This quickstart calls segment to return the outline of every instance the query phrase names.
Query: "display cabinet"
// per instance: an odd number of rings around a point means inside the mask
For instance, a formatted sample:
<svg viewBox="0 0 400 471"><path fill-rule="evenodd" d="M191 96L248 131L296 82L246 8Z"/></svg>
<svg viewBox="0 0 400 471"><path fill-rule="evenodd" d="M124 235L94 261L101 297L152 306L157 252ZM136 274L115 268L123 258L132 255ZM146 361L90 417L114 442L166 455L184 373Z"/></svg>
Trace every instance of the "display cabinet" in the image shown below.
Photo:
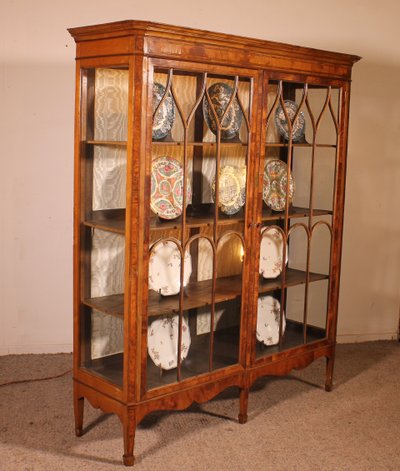
<svg viewBox="0 0 400 471"><path fill-rule="evenodd" d="M74 399L76 434L82 435L84 398L105 412L117 413L123 425L124 463L132 466L135 428L145 415L157 409L180 409L209 400L227 387L238 387L239 422L246 423L249 388L263 375L284 375L321 357L327 357L325 388L331 390L337 320L351 67L359 57L141 21L128 21L69 29L77 44L75 149L74 314Z"/></svg>

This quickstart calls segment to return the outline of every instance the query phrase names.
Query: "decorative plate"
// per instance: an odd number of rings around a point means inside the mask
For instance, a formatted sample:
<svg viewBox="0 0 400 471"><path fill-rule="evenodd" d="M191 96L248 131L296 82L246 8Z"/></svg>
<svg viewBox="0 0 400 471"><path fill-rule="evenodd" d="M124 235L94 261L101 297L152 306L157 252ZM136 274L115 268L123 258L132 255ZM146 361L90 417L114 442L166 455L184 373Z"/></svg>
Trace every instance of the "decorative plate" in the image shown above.
<svg viewBox="0 0 400 471"><path fill-rule="evenodd" d="M265 229L262 235L260 250L259 273L265 278L276 278L281 274L284 245L282 234L275 227L270 229ZM285 263L287 264L288 260L288 250L286 250L286 259Z"/></svg>
<svg viewBox="0 0 400 471"><path fill-rule="evenodd" d="M281 211L285 209L286 201L287 175L287 164L279 159L270 159L266 164L264 169L263 186L263 199L267 206L268 206L275 211ZM290 176L289 195L289 204L292 201L294 193L295 187L293 175Z"/></svg>
<svg viewBox="0 0 400 471"><path fill-rule="evenodd" d="M227 165L220 169L219 182L219 206L222 212L228 215L232 215L237 213L242 208L245 203L246 189L246 169ZM213 201L215 201L215 189L216 183L214 178L212 185L212 189Z"/></svg>
<svg viewBox="0 0 400 471"><path fill-rule="evenodd" d="M160 317L152 322L149 327L147 339L149 356L157 367L160 367L165 370L169 370L177 367L178 347L179 325L179 315ZM190 331L186 320L182 316L182 330L181 353L181 360L184 360L188 354L191 342Z"/></svg>
<svg viewBox="0 0 400 471"><path fill-rule="evenodd" d="M279 301L273 297L268 295L259 297L258 302L257 327L256 334L257 340L268 346L278 344L279 340L279 328L281 308ZM284 313L282 313L282 336L286 327L286 323Z"/></svg>
<svg viewBox="0 0 400 471"><path fill-rule="evenodd" d="M151 200L150 204L153 212L163 219L173 219L178 217L182 214L183 196L183 169L181 163L172 157L165 156L154 159L152 163L151 184ZM187 198L187 204L191 197L191 189L189 180L187 180L187 187L186 192Z"/></svg>
<svg viewBox="0 0 400 471"><path fill-rule="evenodd" d="M159 293L164 296L171 296L179 293L180 287L181 256L177 245L171 241L165 241L160 243L150 252L149 269L149 288ZM186 287L192 272L192 263L189 251L186 251L184 258L184 276L183 283Z"/></svg>
<svg viewBox="0 0 400 471"><path fill-rule="evenodd" d="M237 134L240 128L242 122L243 116L239 103L235 96L223 121L220 125L225 130L221 130L221 138L227 140L234 138ZM213 107L220 121L228 105L233 93L233 89L225 83L219 82L211 86L208 91ZM210 108L210 106L206 96L203 99L203 111L206 122L211 131L217 136L217 126L213 112Z"/></svg>
<svg viewBox="0 0 400 471"><path fill-rule="evenodd" d="M304 114L301 110L295 122L292 121L298 109L298 105L293 101L289 100L285 100L284 103L287 115L292 123L292 141L296 142L300 140L304 136L305 130L305 119ZM281 135L287 140L289 140L289 133L288 124L281 104L280 103L275 112L275 122L278 130Z"/></svg>
<svg viewBox="0 0 400 471"><path fill-rule="evenodd" d="M165 138L171 130L175 119L175 106L173 98L170 92L168 92L167 96L158 110L153 120L152 135L153 140L159 140ZM157 82L154 82L153 87L153 113L155 112L165 93L166 89L163 85Z"/></svg>

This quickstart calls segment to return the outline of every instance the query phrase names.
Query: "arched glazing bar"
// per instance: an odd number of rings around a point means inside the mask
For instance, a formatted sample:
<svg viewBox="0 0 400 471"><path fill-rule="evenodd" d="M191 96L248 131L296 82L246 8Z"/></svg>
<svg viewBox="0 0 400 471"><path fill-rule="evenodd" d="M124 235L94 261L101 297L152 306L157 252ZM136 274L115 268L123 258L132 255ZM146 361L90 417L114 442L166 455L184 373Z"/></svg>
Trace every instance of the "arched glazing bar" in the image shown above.
<svg viewBox="0 0 400 471"><path fill-rule="evenodd" d="M251 129L251 115L253 88L253 79L245 77L220 75L214 71L211 75L206 71L187 71L173 68L167 69L157 68L156 73L164 75L164 92L159 103L153 111L153 120L170 94L176 109L175 122L179 122L182 129L182 136L177 143L181 152L183 175L182 211L178 222L180 233L180 242L183 254L201 241L207 240L211 247L212 257L212 271L210 291L210 311L209 371L213 370L214 329L211 328L215 319L218 264L216 253L217 247L221 240L229 234L232 238L236 231L225 231L229 224L225 215L223 215L224 223L220 225L220 205L219 192L215 191L212 217L208 225L212 230L212 236L206 236L192 230L196 222L189 212L190 224L188 218L188 211L187 207L190 202L187 190L191 164L193 171L193 154L187 151L193 147L197 150L199 146L212 144L212 148L215 153L213 159L215 163L215 188L219 188L222 155L221 148L225 143L222 136L223 131L229 129L229 125L225 125L225 119L232 108L236 99L243 116L242 128L247 132L246 152L245 163L247 163L250 143ZM212 102L209 91L210 85L219 79L232 85L232 93L222 115L217 113ZM210 116L214 121L216 129L214 142L203 142L197 131L199 114L204 124L202 105L205 101L208 105ZM182 96L177 80L177 76L187 75L196 79L197 83L195 99L189 110L186 102L182 102L187 98ZM185 378L182 374L181 343L182 337L183 317L185 310L185 292L182 288L179 293L179 332L177 362L177 382ZM239 83L242 79L247 82L248 86L244 103L239 91ZM246 253L244 233L236 232L242 246L241 252ZM183 286L185 276L184 271L184 263L181 263L180 274L180 285ZM166 145L173 144L171 136L165 140ZM157 223L153 226L161 230L163 224ZM189 141L193 136L193 125L195 129L194 142ZM165 142L157 142L161 147Z"/></svg>
<svg viewBox="0 0 400 471"><path fill-rule="evenodd" d="M268 80L268 87L272 86L273 93L269 92L265 126L266 132L266 148L265 159L282 159L287 165L287 176L286 180L284 214L275 213L274 210L262 214L262 222L281 220L283 224L279 224L285 234L285 241L294 232L293 228L302 226L306 234L307 244L303 244L304 270L304 296L302 322L303 326L302 344L307 342L307 333L308 311L310 284L320 279L330 278L332 258L328 273L311 273L310 259L316 255L318 251L313 255L311 241L313 235L312 228L323 224L327 226L332 234L332 218L335 213L337 164L338 160L340 124L336 118L335 107L340 107L341 99L341 91L339 87L339 96L334 95L332 86L311 81L303 83L286 81L282 79ZM316 168L316 162L322 162L325 157L333 164L332 154L329 148L335 149L334 176L332 171L329 177L333 183L333 205L321 203L321 176ZM302 186L300 194L301 200L297 205L303 205L304 209L291 204L290 195L290 183L292 172L298 169L300 163L303 174L300 180ZM294 140L293 135L294 124L302 112L307 123L307 133L303 138ZM279 137L278 130L274 128L278 106L285 118L287 130L287 137ZM282 267L281 278L281 310L285 309L287 286L287 277L291 270L287 267ZM296 102L296 112L289 115L285 105L286 100ZM333 123L331 137L326 140L326 131L328 118ZM293 217L306 217L306 222L293 224ZM305 182L308 182L308 200L304 199ZM316 114L313 110L312 104L317 102L321 104ZM321 127L325 127L323 135L317 140ZM332 257L332 240L328 248L330 258ZM280 326L280 344L282 347L282 320ZM303 178L305 169L308 173L308 180ZM319 220L321 216L328 218L329 222ZM295 245L289 244L290 250L294 250ZM265 291L267 285L264 281L265 288L261 289L260 293ZM316 186L316 174L319 179ZM329 292L331 289L331 282L329 282ZM289 249L285 245L284 252ZM325 196L329 194L330 187ZM296 159L297 165L293 166ZM276 132L275 136L271 131ZM318 158L319 153L322 157Z"/></svg>

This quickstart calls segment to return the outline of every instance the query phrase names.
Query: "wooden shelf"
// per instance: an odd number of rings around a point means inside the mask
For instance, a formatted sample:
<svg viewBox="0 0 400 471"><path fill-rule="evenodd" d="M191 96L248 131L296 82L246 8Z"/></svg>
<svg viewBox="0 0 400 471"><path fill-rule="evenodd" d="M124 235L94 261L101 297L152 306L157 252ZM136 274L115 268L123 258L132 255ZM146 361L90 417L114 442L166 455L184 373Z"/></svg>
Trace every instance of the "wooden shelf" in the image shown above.
<svg viewBox="0 0 400 471"><path fill-rule="evenodd" d="M284 286L285 288L300 285L306 283L306 272L297 269L287 268L286 271L286 280ZM275 279L264 279L260 277L259 286L259 294L281 289L282 284L281 275ZM329 276L322 274L310 272L309 275L309 281L314 282L324 280L329 278Z"/></svg>
<svg viewBox="0 0 400 471"><path fill-rule="evenodd" d="M86 141L86 143L91 145L106 146L110 146L127 147L127 141L121 141L103 140L90 140Z"/></svg>
<svg viewBox="0 0 400 471"><path fill-rule="evenodd" d="M173 146L184 147L184 141L152 141L152 146ZM214 142L196 142L192 141L187 143L187 147L216 147L218 143ZM229 141L224 141L219 143L221 147L237 147L239 146L246 147L249 143L237 141L227 142Z"/></svg>
<svg viewBox="0 0 400 471"><path fill-rule="evenodd" d="M125 221L120 215L116 214L115 217L110 216L104 219L104 216L98 217L94 214L95 218L82 222L85 226L104 231L113 232L117 234L125 234ZM150 230L154 231L173 230L180 230L182 226L182 218L172 219L174 220L161 219L155 216L150 219ZM188 216L186 219L186 227L190 228L197 227L205 227L214 225L214 216L211 214L204 215L199 214L198 216ZM221 226L225 226L244 223L244 216L242 210L239 213L233 216L220 215L217 223ZM285 211L276 212L264 207L262 214L262 221L276 221L285 219ZM289 219L308 217L311 214L309 208L300 208L292 206L289 213ZM332 211L323 209L314 209L313 213L313 217L332 215Z"/></svg>
<svg viewBox="0 0 400 471"><path fill-rule="evenodd" d="M181 218L174 220L163 220L157 217L150 218L150 230L181 229ZM186 225L188 227L196 227L209 226L213 225L214 219L212 214L207 215L189 216L188 215ZM243 209L240 212L232 216L227 216L220 213L218 220L218 225L232 225L240 223L244 223L244 218ZM285 219L285 212L276 212L264 207L262 213L262 222L268 221L281 220ZM308 217L311 211L307 208L291 207L289 213L289 219ZM328 215L332 215L332 210L313 209L313 217Z"/></svg>
<svg viewBox="0 0 400 471"><path fill-rule="evenodd" d="M207 280L203 281L190 283L185 287L184 292L183 309L188 310L200 307L211 305L211 300L212 280ZM179 295L165 297L152 290L149 290L148 317L180 312L179 311ZM242 276L232 276L217 279L216 284L215 304L235 299L241 295L242 287Z"/></svg>
<svg viewBox="0 0 400 471"><path fill-rule="evenodd" d="M85 226L90 227L97 229L120 234L124 235L125 233L125 221L123 220L114 220L102 221L88 220L83 223Z"/></svg>
<svg viewBox="0 0 400 471"><path fill-rule="evenodd" d="M190 283L184 289L183 311L211 305L211 299L212 279L198 282ZM163 296L152 290L149 290L148 305L148 317L160 316L179 312L179 295L169 296ZM108 296L85 299L83 304L103 313L119 317L123 317L124 313L124 294L117 294ZM238 276L225 277L217 279L216 285L215 304L235 299L241 296L242 292L242 278L239 274ZM286 280L284 287L295 286L306 283L306 272L299 270L288 268L286 271ZM260 278L259 287L259 293L267 293L281 288L281 277L277 277L279 278L266 280ZM311 273L309 275L310 282L314 282L326 279L329 279L327 275Z"/></svg>
<svg viewBox="0 0 400 471"><path fill-rule="evenodd" d="M116 354L110 355L92 360L86 364L83 365L83 369L93 374L95 374L108 381L122 388L123 382L123 353L118 353Z"/></svg>
<svg viewBox="0 0 400 471"><path fill-rule="evenodd" d="M164 220L156 216L150 217L150 230L181 229L182 219L181 217L174 220ZM210 212L206 214L199 213L198 215L188 215L186 219L186 227L201 227L214 225L214 215ZM244 222L244 216L243 209L233 216L229 216L220 213L218 219L218 225L232 225Z"/></svg>
<svg viewBox="0 0 400 471"><path fill-rule="evenodd" d="M107 146L112 146L127 147L127 141L98 140L89 140L85 142L90 145ZM184 147L184 141L152 141L152 145L157 146L171 146ZM187 147L216 147L218 143L214 142L197 142L191 141L187 143ZM225 141L220 143L221 146L226 147L232 147L243 146L245 147L249 144L245 142L237 142L239 141L231 142ZM287 147L290 145L287 143L281 143L271 142L269 143L265 143L266 147ZM312 143L292 143L292 147L313 147ZM336 144L316 144L316 148L336 148Z"/></svg>
<svg viewBox="0 0 400 471"><path fill-rule="evenodd" d="M112 146L127 147L127 141L98 140L89 140L85 142L90 145L107 146ZM184 147L184 141L152 141L152 145L157 146L173 146ZM216 147L218 143L214 142L197 142L191 141L187 143L187 147ZM245 142L235 141L230 142L224 141L219 144L224 147L230 147L245 146L249 145Z"/></svg>
<svg viewBox="0 0 400 471"><path fill-rule="evenodd" d="M262 217L262 221L266 221L281 220L285 219L285 211L277 212L265 207L263 204ZM289 208L289 219L296 218L309 217L310 213L310 209L306 208L296 207L293 206ZM331 215L333 214L331 210L314 209L312 214L314 218L315 217L327 215Z"/></svg>
<svg viewBox="0 0 400 471"><path fill-rule="evenodd" d="M83 222L84 226L91 227L97 229L120 234L125 234L125 209L111 209L109 210L105 210L93 211L91 218Z"/></svg>
<svg viewBox="0 0 400 471"><path fill-rule="evenodd" d="M103 313L111 315L116 317L123 318L124 316L124 294L115 294L113 295L84 299L83 304Z"/></svg>
<svg viewBox="0 0 400 471"><path fill-rule="evenodd" d="M197 335L194 328L191 332L191 345L187 357L181 362L181 380L185 380L209 371L209 354L210 334L208 333ZM214 331L213 367L213 371L231 366L238 363L240 339L239 338L239 326ZM169 370L162 370L154 364L150 357L147 355L147 389L151 389L177 382L177 368Z"/></svg>
<svg viewBox="0 0 400 471"><path fill-rule="evenodd" d="M125 234L125 221L119 210L107 210L111 213L106 217L103 210L99 216L94 212L92 218L83 222L84 226L120 234ZM170 220L164 220L155 216L150 218L150 230L154 231L171 230L181 230L181 218ZM213 214L199 215L193 216L188 216L186 222L186 227L191 228L212 226L214 222ZM243 210L233 216L228 216L221 214L218 219L218 223L220 226L244 223L244 216ZM268 221L283 220L285 217L285 212L276 212L264 207L262 214L262 222ZM290 207L289 219L308 217L310 213L309 208ZM328 210L314 209L313 213L313 217L328 215L332 215L332 211Z"/></svg>
<svg viewBox="0 0 400 471"><path fill-rule="evenodd" d="M261 342L256 341L256 357L257 359L268 356L272 354L298 347L304 344L303 327L303 323L291 320L292 319L286 319L286 328L282 340L282 346L276 345L267 346ZM326 330L309 324L307 326L307 336L306 343L312 343L324 339L326 336Z"/></svg>
<svg viewBox="0 0 400 471"><path fill-rule="evenodd" d="M270 142L272 143L266 143L265 146L268 147L289 147L289 143L274 143ZM302 147L311 148L314 146L310 143L292 143L292 147ZM336 148L336 144L316 144L317 149L318 148Z"/></svg>

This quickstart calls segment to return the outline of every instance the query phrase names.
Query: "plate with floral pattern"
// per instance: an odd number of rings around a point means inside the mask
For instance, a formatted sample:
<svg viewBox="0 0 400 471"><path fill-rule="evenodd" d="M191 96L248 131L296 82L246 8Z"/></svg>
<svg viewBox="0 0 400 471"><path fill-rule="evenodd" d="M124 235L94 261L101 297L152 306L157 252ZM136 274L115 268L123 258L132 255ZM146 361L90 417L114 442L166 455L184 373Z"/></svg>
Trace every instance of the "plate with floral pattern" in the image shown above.
<svg viewBox="0 0 400 471"><path fill-rule="evenodd" d="M298 109L298 105L293 101L289 100L285 100L284 104L287 115L290 120L292 124L292 141L296 142L300 140L304 137L305 129L305 119L304 114L301 110L294 123L293 121ZM275 112L275 122L279 133L287 140L289 140L289 132L288 123L283 109L281 104L279 104Z"/></svg>
<svg viewBox="0 0 400 471"><path fill-rule="evenodd" d="M175 118L175 106L173 98L170 92L168 93L153 119L152 136L153 140L160 140L166 137L171 131ZM153 87L153 96L152 100L153 109L153 113L155 112L166 92L166 88L161 84L157 82L154 82Z"/></svg>
<svg viewBox="0 0 400 471"><path fill-rule="evenodd" d="M174 219L180 216L182 212L183 200L183 169L181 163L177 160L168 156L163 156L153 160L152 164L151 183L151 199L150 203L152 211L161 218L166 219ZM191 189L189 180L187 180L186 196L187 194L186 203L188 204L191 197Z"/></svg>
<svg viewBox="0 0 400 471"><path fill-rule="evenodd" d="M278 277L281 273L284 247L284 243L282 235L278 229L274 228L269 228L263 230L260 248L259 273L265 278L269 279ZM288 251L286 248L286 265L288 261Z"/></svg>
<svg viewBox="0 0 400 471"><path fill-rule="evenodd" d="M257 326L256 335L257 340L268 346L278 344L279 340L279 329L281 310L280 302L272 296L267 295L265 296L260 296L258 300ZM286 323L284 313L282 313L282 336L286 327Z"/></svg>
<svg viewBox="0 0 400 471"><path fill-rule="evenodd" d="M243 118L243 114L238 101L236 97L232 101L231 105L228 110L222 123L220 123L221 127L224 128L221 132L221 138L225 140L233 139L238 134ZM222 82L218 82L209 87L208 91L212 105L220 122L227 108L233 93L233 89L227 84ZM210 105L206 96L203 98L203 111L206 122L211 131L217 136L217 125L213 111L210 109Z"/></svg>
<svg viewBox="0 0 400 471"><path fill-rule="evenodd" d="M153 321L150 325L148 329L147 341L148 345L148 352L150 357L156 366L165 370L169 370L177 367L178 349L179 325L179 315L172 315L159 318ZM187 320L183 316L182 318L181 360L184 360L188 354L191 342L191 338Z"/></svg>
<svg viewBox="0 0 400 471"><path fill-rule="evenodd" d="M164 296L170 296L180 293L181 252L173 241L162 241L156 245L150 250L149 267L149 288ZM192 264L190 252L187 250L184 256L184 264L183 285L186 286L192 273Z"/></svg>
<svg viewBox="0 0 400 471"><path fill-rule="evenodd" d="M286 203L287 175L287 164L279 159L271 159L267 161L264 169L263 184L263 199L267 206L268 206L275 211L281 211L285 209ZM289 205L293 198L295 187L293 175L290 176L289 195Z"/></svg>
<svg viewBox="0 0 400 471"><path fill-rule="evenodd" d="M246 167L240 168L228 165L223 167L220 169L219 182L219 206L222 212L228 215L236 214L245 205L246 189ZM215 188L216 184L215 177L211 185L212 189L213 201L215 201Z"/></svg>

